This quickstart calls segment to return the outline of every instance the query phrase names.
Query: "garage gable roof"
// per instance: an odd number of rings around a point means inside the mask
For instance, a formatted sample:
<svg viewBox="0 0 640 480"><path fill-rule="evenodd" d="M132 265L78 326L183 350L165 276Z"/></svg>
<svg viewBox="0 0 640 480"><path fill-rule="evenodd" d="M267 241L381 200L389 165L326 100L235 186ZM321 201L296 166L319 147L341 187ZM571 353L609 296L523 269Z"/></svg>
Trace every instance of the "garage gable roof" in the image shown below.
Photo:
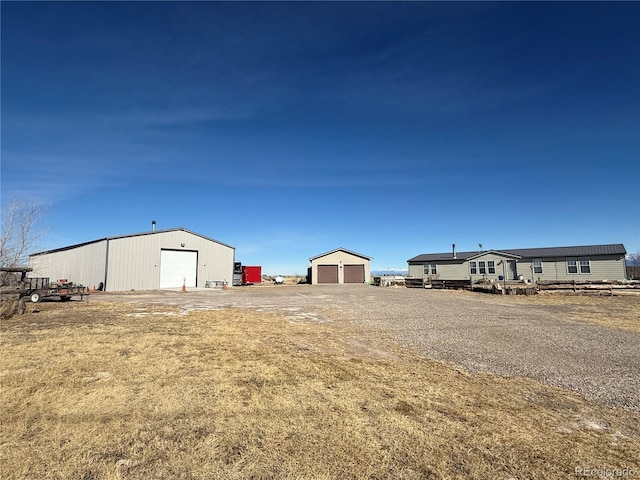
<svg viewBox="0 0 640 480"><path fill-rule="evenodd" d="M182 227L160 230L150 231L133 234L100 238L96 240L81 243L41 252L34 253L29 255L30 257L69 250L100 242L133 237L158 234L177 231L182 231L202 238L209 241L231 248L235 250L235 248L227 244L186 229Z"/></svg>
<svg viewBox="0 0 640 480"><path fill-rule="evenodd" d="M372 258L356 252L343 248L337 248L333 250L310 258L309 260L312 261L325 256L341 251L352 255L360 257L366 260L371 260Z"/></svg>

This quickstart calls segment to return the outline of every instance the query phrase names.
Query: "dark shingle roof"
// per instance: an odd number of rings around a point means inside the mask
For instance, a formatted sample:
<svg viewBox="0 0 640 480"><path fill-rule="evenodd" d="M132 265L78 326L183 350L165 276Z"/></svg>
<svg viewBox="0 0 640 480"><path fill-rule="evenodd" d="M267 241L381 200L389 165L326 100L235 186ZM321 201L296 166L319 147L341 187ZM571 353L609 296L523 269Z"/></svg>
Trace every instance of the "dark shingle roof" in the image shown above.
<svg viewBox="0 0 640 480"><path fill-rule="evenodd" d="M579 246L514 249L491 250L498 253L503 253L517 257L524 258L546 258L550 257L579 256L612 255L625 255L626 251L623 244L608 244L604 245L595 245ZM419 255L408 260L408 262L418 262L453 261L452 252L445 253L425 254ZM476 251L471 252L456 252L456 259L461 262L471 257L476 256L482 252Z"/></svg>

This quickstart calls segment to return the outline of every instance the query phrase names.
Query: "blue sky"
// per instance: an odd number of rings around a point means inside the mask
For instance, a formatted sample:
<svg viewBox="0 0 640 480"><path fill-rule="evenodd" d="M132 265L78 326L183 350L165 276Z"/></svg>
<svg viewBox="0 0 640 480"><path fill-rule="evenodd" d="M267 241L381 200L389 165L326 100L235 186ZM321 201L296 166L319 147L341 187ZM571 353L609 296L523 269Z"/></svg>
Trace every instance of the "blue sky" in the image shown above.
<svg viewBox="0 0 640 480"><path fill-rule="evenodd" d="M48 205L41 250L149 230L154 219L160 228L184 227L236 247L237 260L262 266L266 274L304 274L310 257L341 246L372 257L373 270L406 268L406 260L418 254L448 251L454 242L459 250L518 248L622 242L630 254L640 248L640 3L330 2L326 3L108 2L1 2L1 61L2 205L15 198Z"/></svg>

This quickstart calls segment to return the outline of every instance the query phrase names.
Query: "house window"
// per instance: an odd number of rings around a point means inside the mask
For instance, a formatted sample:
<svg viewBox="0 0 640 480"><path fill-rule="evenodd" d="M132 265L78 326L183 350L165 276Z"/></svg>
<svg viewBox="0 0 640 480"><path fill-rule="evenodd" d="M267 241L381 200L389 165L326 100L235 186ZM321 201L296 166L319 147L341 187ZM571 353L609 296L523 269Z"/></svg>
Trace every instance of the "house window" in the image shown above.
<svg viewBox="0 0 640 480"><path fill-rule="evenodd" d="M428 263L423 265L423 271L424 275L429 275L429 274L433 275L437 274L437 268L435 263Z"/></svg>
<svg viewBox="0 0 640 480"><path fill-rule="evenodd" d="M577 274L578 272L577 263L577 259L574 257L570 257L566 259L567 265L567 273L570 274Z"/></svg>
<svg viewBox="0 0 640 480"><path fill-rule="evenodd" d="M477 274L477 270L476 263L477 262L473 261L469 263L470 267L470 274L473 274L471 275Z"/></svg>
<svg viewBox="0 0 640 480"><path fill-rule="evenodd" d="M486 274L486 269L485 262L483 261L479 261L478 263L479 269L479 273L483 275Z"/></svg>
<svg viewBox="0 0 640 480"><path fill-rule="evenodd" d="M582 257L578 259L580 268L580 273L583 274L589 274L591 273L590 268L590 259L587 257Z"/></svg>
<svg viewBox="0 0 640 480"><path fill-rule="evenodd" d="M538 258L539 259L533 259L533 273L536 274L541 274L543 273L542 264L542 259Z"/></svg>
<svg viewBox="0 0 640 480"><path fill-rule="evenodd" d="M487 263L488 269L488 273L490 274L494 274L496 273L495 268L495 262L493 261L488 261Z"/></svg>

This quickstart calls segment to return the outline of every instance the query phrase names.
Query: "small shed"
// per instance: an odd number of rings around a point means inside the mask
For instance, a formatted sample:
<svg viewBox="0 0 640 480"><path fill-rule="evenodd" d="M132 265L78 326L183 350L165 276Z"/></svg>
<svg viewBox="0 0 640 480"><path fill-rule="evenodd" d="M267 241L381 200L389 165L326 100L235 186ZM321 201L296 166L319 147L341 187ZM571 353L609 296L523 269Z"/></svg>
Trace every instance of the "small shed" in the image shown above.
<svg viewBox="0 0 640 480"><path fill-rule="evenodd" d="M370 281L370 263L371 257L342 248L337 249L309 258L311 263L309 275L309 281L313 284L362 284Z"/></svg>

